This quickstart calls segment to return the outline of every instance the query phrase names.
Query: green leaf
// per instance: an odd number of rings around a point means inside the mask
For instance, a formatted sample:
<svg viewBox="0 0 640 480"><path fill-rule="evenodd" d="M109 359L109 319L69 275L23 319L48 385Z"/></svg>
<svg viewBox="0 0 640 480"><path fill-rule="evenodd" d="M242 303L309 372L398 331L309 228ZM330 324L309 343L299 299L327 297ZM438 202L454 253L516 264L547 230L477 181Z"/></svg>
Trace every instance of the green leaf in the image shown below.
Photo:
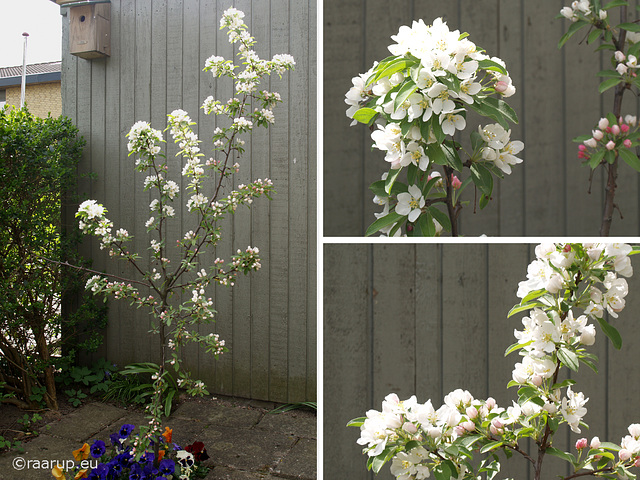
<svg viewBox="0 0 640 480"><path fill-rule="evenodd" d="M602 34L602 30L597 28L590 32L587 40L587 44L590 44L597 40L601 35Z"/></svg>
<svg viewBox="0 0 640 480"><path fill-rule="evenodd" d="M439 222L443 229L449 232L451 231L451 223L448 215L441 211L435 206L431 205L427 209L430 214Z"/></svg>
<svg viewBox="0 0 640 480"><path fill-rule="evenodd" d="M517 342L509 346L506 350L504 354L504 356L506 356L515 351L527 346L533 342L531 341L530 341L523 344Z"/></svg>
<svg viewBox="0 0 640 480"><path fill-rule="evenodd" d="M407 170L407 183L410 185L415 185L417 176L418 172L418 166L412 163L408 165Z"/></svg>
<svg viewBox="0 0 640 480"><path fill-rule="evenodd" d="M385 181L385 192L389 195L395 182L398 176L402 169L402 166L401 168L395 169L390 169L390 170Z"/></svg>
<svg viewBox="0 0 640 480"><path fill-rule="evenodd" d="M547 290L544 288L536 290L530 292L521 300L521 304L530 302L530 301L538 298L543 295L547 293Z"/></svg>
<svg viewBox="0 0 640 480"><path fill-rule="evenodd" d="M579 363L577 355L573 352L567 349L568 348L560 347L557 352L558 357L564 365L572 370L577 372L579 367Z"/></svg>
<svg viewBox="0 0 640 480"><path fill-rule="evenodd" d="M390 76L415 64L417 60L404 57L398 57L394 60L392 60L387 63L378 65L378 70L368 82L369 85L385 77Z"/></svg>
<svg viewBox="0 0 640 480"><path fill-rule="evenodd" d="M442 143L441 147L445 157L446 164L455 170L460 172L464 169L463 164L455 148L450 146L445 143Z"/></svg>
<svg viewBox="0 0 640 480"><path fill-rule="evenodd" d="M616 349L620 350L622 343L622 339L620 334L616 328L611 325L605 320L601 318L596 318L603 332L611 341L613 345Z"/></svg>
<svg viewBox="0 0 640 480"><path fill-rule="evenodd" d="M620 157L626 163L636 171L640 172L640 159L630 150L623 146L618 149L618 153Z"/></svg>
<svg viewBox="0 0 640 480"><path fill-rule="evenodd" d="M536 301L537 302L531 302L526 304L522 304L514 306L509 312L507 318L509 318L514 315L523 311L532 309L539 306L543 306L545 305L540 302Z"/></svg>
<svg viewBox="0 0 640 480"><path fill-rule="evenodd" d="M369 124L372 120L378 113L373 108L364 107L357 110L354 114L353 119L361 123Z"/></svg>
<svg viewBox="0 0 640 480"><path fill-rule="evenodd" d="M620 78L620 74L615 70L609 70L603 70L597 73L597 76L602 77L615 77ZM592 136L588 136L589 139Z"/></svg>
<svg viewBox="0 0 640 480"><path fill-rule="evenodd" d="M431 237L435 236L436 231L435 226L433 222L433 218L429 212L425 214L421 214L418 221L416 225L419 229L422 236Z"/></svg>
<svg viewBox="0 0 640 480"><path fill-rule="evenodd" d="M557 47L560 48L576 33L581 29L586 26L590 24L590 23L584 20L579 20L576 22L572 23L565 34L561 38Z"/></svg>
<svg viewBox="0 0 640 480"><path fill-rule="evenodd" d="M409 80L405 82L398 92L394 100L394 112L398 110L400 107L411 94L415 92L418 87L413 80Z"/></svg>
<svg viewBox="0 0 640 480"><path fill-rule="evenodd" d="M572 379L567 379L559 383L554 384L551 388L551 390L559 389L568 387L569 386L573 385L577 382L576 381Z"/></svg>
<svg viewBox="0 0 640 480"><path fill-rule="evenodd" d="M552 455L567 461L574 465L576 464L576 460L574 456L571 454L558 449L553 447L547 447L546 452Z"/></svg>
<svg viewBox="0 0 640 480"><path fill-rule="evenodd" d="M446 136L442 130L442 128L440 124L436 118L432 117L430 122L435 138L436 136L437 143L442 144ZM429 137L424 137L427 138Z"/></svg>
<svg viewBox="0 0 640 480"><path fill-rule="evenodd" d="M611 44L607 43L604 43L600 45L595 49L595 52L606 50L610 50L613 51L615 50L615 46ZM605 36L606 38L607 34L605 34Z"/></svg>
<svg viewBox="0 0 640 480"><path fill-rule="evenodd" d="M474 184L476 185L481 192L487 196L491 196L493 187L493 178L489 170L481 164L477 163L473 163L470 168Z"/></svg>
<svg viewBox="0 0 640 480"><path fill-rule="evenodd" d="M482 454L498 448L503 445L503 441L493 441L486 444L480 449L480 453Z"/></svg>
<svg viewBox="0 0 640 480"><path fill-rule="evenodd" d="M598 89L601 94L607 90L619 84L623 81L622 79L618 77L619 78L610 78L604 81L599 85Z"/></svg>
<svg viewBox="0 0 640 480"><path fill-rule="evenodd" d="M640 24L634 23L621 23L614 28L619 29L623 29L628 31L637 33L640 32Z"/></svg>
<svg viewBox="0 0 640 480"><path fill-rule="evenodd" d="M378 219L369 226L364 236L369 236L377 232L381 229L388 226L393 224L405 218L405 216L400 215L393 211L385 216Z"/></svg>
<svg viewBox="0 0 640 480"><path fill-rule="evenodd" d="M605 150L598 150L598 151L592 154L588 161L589 166L592 170L596 168L601 162L605 154Z"/></svg>
<svg viewBox="0 0 640 480"><path fill-rule="evenodd" d="M392 186L390 194L386 192L385 187L385 180L380 180L370 184L369 188L374 194L380 197L387 197L390 195L396 195L399 193L407 192L408 188L406 184L396 181Z"/></svg>
<svg viewBox="0 0 640 480"><path fill-rule="evenodd" d="M511 122L518 125L518 118L515 112L504 100L492 97L488 97L484 99L485 104L489 106L499 112L503 115Z"/></svg>
<svg viewBox="0 0 640 480"><path fill-rule="evenodd" d="M367 417L359 417L349 421L346 426L348 426L359 427L363 425Z"/></svg>
<svg viewBox="0 0 640 480"><path fill-rule="evenodd" d="M601 8L604 10L608 10L615 7L622 6L628 6L628 1L626 0L612 0L612 1L608 3Z"/></svg>
<svg viewBox="0 0 640 480"><path fill-rule="evenodd" d="M479 64L479 68L486 70L495 71L507 76L507 72L503 66L496 62L489 59L483 59L485 60L481 60L477 63Z"/></svg>
<svg viewBox="0 0 640 480"><path fill-rule="evenodd" d="M483 194L482 194L480 199L479 204L480 209L484 209L487 206L490 199L491 198L487 196Z"/></svg>

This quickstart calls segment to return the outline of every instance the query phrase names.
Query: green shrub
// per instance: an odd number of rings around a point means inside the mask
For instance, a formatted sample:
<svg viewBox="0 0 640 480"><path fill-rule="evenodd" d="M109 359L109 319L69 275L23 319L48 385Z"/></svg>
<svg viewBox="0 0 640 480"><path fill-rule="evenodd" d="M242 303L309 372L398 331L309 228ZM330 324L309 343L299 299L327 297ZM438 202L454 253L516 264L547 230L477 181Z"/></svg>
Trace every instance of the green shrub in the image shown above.
<svg viewBox="0 0 640 480"><path fill-rule="evenodd" d="M80 325L89 323L98 326L104 323L104 312L89 304L82 306L76 315L62 317L62 299L81 285L82 279L77 272L62 267L60 263L69 260L80 262L73 254L75 242L72 228L63 225L63 204L72 201L67 192L73 191L77 175L76 168L81 156L84 140L78 138L77 129L69 119L63 117L42 119L34 116L25 109L2 109L0 113L0 234L0 381L5 383L4 392L13 395L3 397L0 401L17 405L23 408L36 408L44 405L57 410L53 357L61 354L64 348L62 340L82 348ZM96 338L90 338L89 343L95 346ZM83 321L92 317L96 319L92 322ZM75 353L67 348L66 354Z"/></svg>

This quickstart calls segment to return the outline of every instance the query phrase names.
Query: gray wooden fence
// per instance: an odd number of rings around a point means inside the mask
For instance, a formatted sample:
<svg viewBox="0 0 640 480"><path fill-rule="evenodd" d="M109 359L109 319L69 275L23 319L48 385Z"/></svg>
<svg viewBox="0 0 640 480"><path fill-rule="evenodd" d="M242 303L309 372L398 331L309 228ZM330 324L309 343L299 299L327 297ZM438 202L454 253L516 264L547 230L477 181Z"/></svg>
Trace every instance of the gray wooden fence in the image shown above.
<svg viewBox="0 0 640 480"><path fill-rule="evenodd" d="M456 388L468 389L476 398L494 397L501 406L507 407L517 398L515 390L505 389L518 355L503 356L505 349L514 342L513 330L522 328L520 321L524 313L507 319L507 313L519 300L516 296L517 283L526 278L527 265L534 256L532 244L371 245L326 244L324 250L324 291L324 478L373 479L366 471L366 459L357 443L359 429L345 426L350 419L363 416L370 407L379 410L382 401L389 392L395 392L403 399L415 394L422 403L431 398L437 409L446 394ZM629 424L640 421L637 409L640 380L634 367L640 362L640 337L636 320L640 311L640 282L636 276L628 279L630 291L625 309L614 323L623 336L622 350L615 350L598 328L596 344L588 350L599 357L599 376L584 366L573 376L577 381L576 389L588 396L586 423L591 427L577 436L563 426L553 442L558 448L573 449L577 438L599 436L601 440L619 442ZM514 455L497 478L532 479L523 459ZM566 471L563 462L554 458L545 459L543 478L552 478ZM376 479L393 479L386 465ZM634 257L636 272L640 266Z"/></svg>
<svg viewBox="0 0 640 480"><path fill-rule="evenodd" d="M205 59L214 54L231 59L235 54L219 24L222 12L232 5L246 13L245 21L257 42L255 49L263 59L278 53L290 53L296 58L296 69L280 78L276 74L264 88L281 93L284 103L275 108L276 123L268 132L261 128L246 137L248 149L233 180L235 185L259 178L271 177L277 191L271 203L265 198L257 200L251 210L239 210L233 219L224 221L224 239L206 260L210 266L216 256L228 259L237 249L252 245L260 247L263 269L239 280L233 289L217 288L213 293L218 314L216 326L201 328L201 333L218 332L232 350L216 361L209 355L193 349L185 352L185 364L216 393L287 402L315 400L316 384L316 223L315 218L316 178L316 1L277 0L263 1L167 0L111 0L111 58L86 60L69 55L69 17L63 9L63 113L74 120L87 142L79 174L95 172L98 180L81 179L80 194L103 202L116 226L127 228L135 237L133 248L144 255L148 246L144 223L148 215L149 194L142 189L142 176L133 172L133 158L128 157L126 135L135 121L148 120L156 128L165 129L167 113L182 107L197 123L203 152L210 152L215 119L204 115L199 106L209 94L224 101L232 96L232 85L202 71ZM116 301L110 303L109 323L103 349L98 353L119 364L155 360L155 339L148 336L149 323L147 314ZM125 276L134 274L125 264L107 260L95 241L84 239L83 252L92 257L94 268ZM178 214L179 220L168 227L168 245L193 227L187 218ZM171 166L180 170L177 148L169 141L166 154Z"/></svg>
<svg viewBox="0 0 640 480"><path fill-rule="evenodd" d="M599 98L597 71L608 67L609 57L599 57L592 46L578 44L583 37L582 33L570 40L562 51L557 48L558 41L571 23L554 17L570 0L324 0L324 231L327 236L362 235L380 207L372 203L373 197L368 188L387 168L380 150L371 151L370 132L362 125L351 127L345 113L344 94L351 86L351 77L366 71L374 62L389 55L387 48L400 25L410 25L412 20L422 18L427 24L441 15L452 28L469 32L472 41L505 61L518 92L508 100L520 118L520 123L513 128L512 139L521 139L525 142L524 163L514 167L512 174L497 184L492 201L486 209L473 215L472 208L464 209L461 216L461 233L465 235L598 235L603 202L605 180L601 173L596 175L589 196L589 169L577 159L577 145L570 141L574 136L589 133L600 117L612 109L612 94ZM621 165L616 200L624 216L622 220L615 214L611 235L637 235L640 231L639 176L626 165ZM632 94L624 97L623 114L637 114L637 102ZM637 15L635 8L630 8L629 17ZM473 200L473 192L469 192L468 199Z"/></svg>

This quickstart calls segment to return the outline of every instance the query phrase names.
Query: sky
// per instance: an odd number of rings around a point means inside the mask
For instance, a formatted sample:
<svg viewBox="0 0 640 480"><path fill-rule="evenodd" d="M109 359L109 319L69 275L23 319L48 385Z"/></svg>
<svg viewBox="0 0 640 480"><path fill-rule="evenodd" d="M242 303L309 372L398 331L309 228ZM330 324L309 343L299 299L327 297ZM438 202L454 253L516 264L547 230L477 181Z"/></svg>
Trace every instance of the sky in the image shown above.
<svg viewBox="0 0 640 480"><path fill-rule="evenodd" d="M61 31L62 19L59 6L50 0L0 0L0 10L2 14L2 24L0 28L0 67L17 66L23 63L23 32L29 33L27 44L27 64L41 63L61 60Z"/></svg>

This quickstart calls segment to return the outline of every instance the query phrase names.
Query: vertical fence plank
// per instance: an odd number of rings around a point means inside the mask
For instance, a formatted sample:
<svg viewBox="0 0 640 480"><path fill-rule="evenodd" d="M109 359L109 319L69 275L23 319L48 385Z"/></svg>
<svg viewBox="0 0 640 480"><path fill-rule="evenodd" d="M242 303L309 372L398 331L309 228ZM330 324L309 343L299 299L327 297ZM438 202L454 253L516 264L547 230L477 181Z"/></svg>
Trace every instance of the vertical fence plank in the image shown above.
<svg viewBox="0 0 640 480"><path fill-rule="evenodd" d="M324 107L323 124L324 138L322 138L324 155L323 172L324 180L323 185L324 231L337 235L361 235L364 221L364 203L369 197L362 175L364 168L364 154L369 136L360 125L348 128L350 121L345 115L347 106L344 102L344 95L352 85L351 78L366 71L369 67L365 61L365 46L362 40L366 26L363 20L365 2L360 0L349 0L328 8L326 2L324 8L324 39L323 43L324 55L323 101Z"/></svg>
<svg viewBox="0 0 640 480"><path fill-rule="evenodd" d="M324 461L324 478L370 479L364 466L365 460L361 456L361 447L355 443L360 431L354 427L346 428L346 424L350 419L363 416L365 411L375 406L378 400L371 397L372 380L371 373L371 276L372 246L361 244L357 245L324 245L324 278L332 281L325 281L323 289L324 315L323 321L324 329L324 433L323 443Z"/></svg>

